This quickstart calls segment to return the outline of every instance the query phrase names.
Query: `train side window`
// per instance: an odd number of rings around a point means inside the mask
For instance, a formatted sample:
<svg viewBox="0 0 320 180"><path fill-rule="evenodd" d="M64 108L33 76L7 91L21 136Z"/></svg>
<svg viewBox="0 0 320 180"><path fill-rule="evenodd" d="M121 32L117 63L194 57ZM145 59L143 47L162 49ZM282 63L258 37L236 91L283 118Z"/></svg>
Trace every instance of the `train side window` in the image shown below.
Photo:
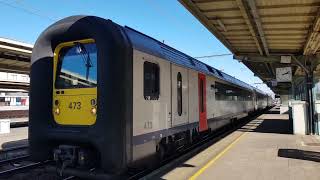
<svg viewBox="0 0 320 180"><path fill-rule="evenodd" d="M159 99L160 91L160 68L158 64L153 63L146 61L144 63L144 96L145 100L157 100Z"/></svg>
<svg viewBox="0 0 320 180"><path fill-rule="evenodd" d="M235 87L220 83L217 82L215 85L215 90L216 88L215 94L215 98L216 100L227 101L250 101L251 99L251 95L250 91Z"/></svg>
<svg viewBox="0 0 320 180"><path fill-rule="evenodd" d="M181 116L182 114L182 76L180 72L178 72L177 77L177 105L178 115Z"/></svg>

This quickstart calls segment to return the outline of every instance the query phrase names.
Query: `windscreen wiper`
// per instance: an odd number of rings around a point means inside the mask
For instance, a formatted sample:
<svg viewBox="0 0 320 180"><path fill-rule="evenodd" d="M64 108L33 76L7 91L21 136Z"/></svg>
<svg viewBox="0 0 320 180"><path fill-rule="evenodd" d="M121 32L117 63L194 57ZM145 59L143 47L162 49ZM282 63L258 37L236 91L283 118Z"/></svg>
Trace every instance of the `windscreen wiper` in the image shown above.
<svg viewBox="0 0 320 180"><path fill-rule="evenodd" d="M86 49L82 43L76 42L75 45L78 51L81 55L83 58L84 63L86 68L86 79L88 82L90 68L93 67L92 62L90 58L89 54Z"/></svg>

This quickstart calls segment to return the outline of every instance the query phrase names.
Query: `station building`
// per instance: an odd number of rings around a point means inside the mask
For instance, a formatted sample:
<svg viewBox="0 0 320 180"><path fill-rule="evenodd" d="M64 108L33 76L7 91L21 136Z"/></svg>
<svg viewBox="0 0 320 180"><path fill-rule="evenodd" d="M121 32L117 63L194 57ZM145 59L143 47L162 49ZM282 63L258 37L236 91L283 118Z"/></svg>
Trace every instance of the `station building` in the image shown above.
<svg viewBox="0 0 320 180"><path fill-rule="evenodd" d="M29 103L29 92L28 92L30 80L29 75L29 71L31 54L33 45L5 38L0 38L0 110L5 110L28 109Z"/></svg>
<svg viewBox="0 0 320 180"><path fill-rule="evenodd" d="M0 89L0 106L29 106L29 95L27 90L19 89ZM0 82L12 82L19 83L17 82L25 83L29 83L30 81L29 75L25 74L10 73L4 72L0 72Z"/></svg>

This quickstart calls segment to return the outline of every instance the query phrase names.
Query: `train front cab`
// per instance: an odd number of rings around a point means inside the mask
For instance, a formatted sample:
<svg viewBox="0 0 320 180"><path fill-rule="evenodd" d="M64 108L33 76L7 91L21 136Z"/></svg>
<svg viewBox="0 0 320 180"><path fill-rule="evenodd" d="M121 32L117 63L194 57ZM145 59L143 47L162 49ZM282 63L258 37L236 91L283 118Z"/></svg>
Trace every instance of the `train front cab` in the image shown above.
<svg viewBox="0 0 320 180"><path fill-rule="evenodd" d="M91 126L96 122L97 104L97 50L96 45L93 39L86 39L84 40L80 40L60 43L55 49L54 54L53 74L52 109L55 122L61 126ZM75 164L83 166L87 165L88 166L98 161L97 152L94 151L94 148L77 145L73 145L73 143L62 144L55 148L53 152L53 157L55 161L62 164L66 162L71 163L67 165ZM74 158L74 163L69 161Z"/></svg>
<svg viewBox="0 0 320 180"><path fill-rule="evenodd" d="M30 89L29 132L29 140L31 157L32 161L42 161L50 159L63 160L62 154L71 154L72 164L76 167L84 165L88 162L95 162L95 166L107 172L119 172L124 170L131 159L130 155L132 131L132 47L122 28L109 20L90 16L72 16L57 22L46 29L37 40L33 49L31 67Z"/></svg>
<svg viewBox="0 0 320 180"><path fill-rule="evenodd" d="M86 125L88 126L94 124L96 120L97 100L97 49L93 39L86 39L88 40L83 40L67 42L62 43L57 46L54 53L53 88L52 94L53 96L53 113L55 122L60 125Z"/></svg>

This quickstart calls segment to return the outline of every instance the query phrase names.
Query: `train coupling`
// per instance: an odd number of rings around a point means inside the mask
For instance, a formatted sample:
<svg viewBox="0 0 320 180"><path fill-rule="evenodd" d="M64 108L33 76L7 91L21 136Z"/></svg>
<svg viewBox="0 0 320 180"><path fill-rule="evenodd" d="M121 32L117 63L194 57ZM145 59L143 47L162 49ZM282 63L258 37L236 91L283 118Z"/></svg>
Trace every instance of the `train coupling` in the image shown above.
<svg viewBox="0 0 320 180"><path fill-rule="evenodd" d="M68 166L69 167L92 167L96 161L95 154L92 150L87 149L79 147L80 146L64 145L59 145L53 152L53 158L56 163L61 164L62 164L62 169L63 169Z"/></svg>

